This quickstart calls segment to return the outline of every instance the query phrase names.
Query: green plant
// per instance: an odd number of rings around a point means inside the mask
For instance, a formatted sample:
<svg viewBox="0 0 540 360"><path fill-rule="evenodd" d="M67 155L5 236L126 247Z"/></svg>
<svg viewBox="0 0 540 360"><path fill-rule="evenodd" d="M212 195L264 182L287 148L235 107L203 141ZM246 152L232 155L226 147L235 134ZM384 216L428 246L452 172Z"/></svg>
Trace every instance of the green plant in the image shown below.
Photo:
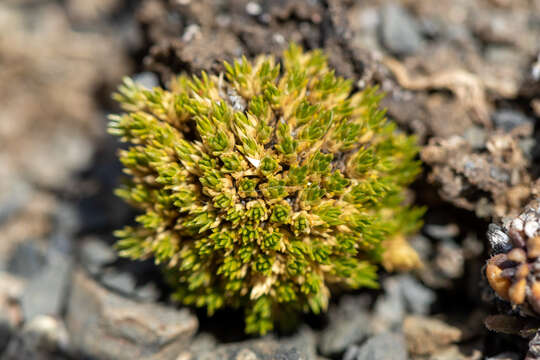
<svg viewBox="0 0 540 360"><path fill-rule="evenodd" d="M403 235L417 229L422 210L403 206L405 188L419 172L415 140L397 131L395 124L386 120L378 105L381 98L374 88L352 93L352 81L338 77L328 68L325 56L319 51L305 53L295 44L283 53L282 68L272 56L260 56L252 63L244 59L225 66L225 74L195 77L180 76L170 84L170 91L159 88L146 90L127 79L115 97L128 113L111 117L109 131L132 145L118 154L131 180L116 193L145 213L136 218L137 225L117 232L119 254L135 259L153 257L158 264L162 264L175 291L175 298L183 303L207 308L209 314L224 306L245 307L247 333L265 333L273 328L274 323L298 313L311 311L317 313L326 309L332 288L377 287L375 264L382 261L387 268L408 268L419 264L417 255L407 244Z"/></svg>

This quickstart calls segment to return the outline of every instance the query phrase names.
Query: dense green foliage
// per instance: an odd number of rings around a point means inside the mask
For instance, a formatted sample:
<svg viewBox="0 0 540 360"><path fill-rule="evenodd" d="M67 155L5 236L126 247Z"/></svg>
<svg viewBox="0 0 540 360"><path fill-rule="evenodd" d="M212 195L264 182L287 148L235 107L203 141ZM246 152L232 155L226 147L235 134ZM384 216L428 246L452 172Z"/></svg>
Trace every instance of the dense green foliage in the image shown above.
<svg viewBox="0 0 540 360"><path fill-rule="evenodd" d="M183 303L207 308L209 314L225 306L242 307L246 310L246 332L265 333L279 320L301 312L320 312L326 309L332 288L376 287L376 264L384 260L389 268L417 264L416 255L403 240L395 243L409 251L393 251L395 259L383 257L384 245L417 228L421 211L403 205L405 188L419 172L414 139L398 132L394 123L387 121L378 104L381 97L374 88L352 93L352 81L338 77L328 68L325 56L319 51L306 53L292 44L283 55L281 67L272 56L260 56L252 63L245 59L225 66L226 72L217 76L179 77L166 90L159 88L147 90L127 80L115 96L127 113L111 117L109 132L132 144L118 155L131 179L117 192L120 196L144 212L136 218L137 225L117 232L119 254L136 259L152 257L166 269L167 277L176 290L175 298Z"/></svg>

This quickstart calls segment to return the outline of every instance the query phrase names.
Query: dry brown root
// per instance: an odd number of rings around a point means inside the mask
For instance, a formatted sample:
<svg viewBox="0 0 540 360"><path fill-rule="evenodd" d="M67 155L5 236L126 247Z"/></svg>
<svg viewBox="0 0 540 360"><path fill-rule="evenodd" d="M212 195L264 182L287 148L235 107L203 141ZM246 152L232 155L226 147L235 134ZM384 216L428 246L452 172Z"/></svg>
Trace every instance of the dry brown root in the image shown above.
<svg viewBox="0 0 540 360"><path fill-rule="evenodd" d="M399 84L405 89L414 90L443 89L447 89L453 92L460 101L475 114L478 122L487 128L491 128L491 123L489 119L485 85L476 75L461 69L449 70L433 76L419 76L412 78L405 66L393 58L385 57L382 62L391 70Z"/></svg>

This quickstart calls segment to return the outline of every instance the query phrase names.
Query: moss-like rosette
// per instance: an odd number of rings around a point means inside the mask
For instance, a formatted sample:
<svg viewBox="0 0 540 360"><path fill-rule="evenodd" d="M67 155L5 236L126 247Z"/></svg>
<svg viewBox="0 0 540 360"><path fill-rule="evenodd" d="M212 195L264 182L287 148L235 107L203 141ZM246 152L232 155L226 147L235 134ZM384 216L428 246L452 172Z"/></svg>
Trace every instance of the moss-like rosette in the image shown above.
<svg viewBox="0 0 540 360"><path fill-rule="evenodd" d="M321 51L303 52L297 45L291 45L279 63L271 56L259 56L252 62L245 59L224 65L226 71L220 75L179 76L165 89L145 89L127 78L115 97L122 105L126 114L111 116L109 131L131 145L118 154L130 178L117 194L144 212L136 218L137 225L117 231L119 254L135 259L152 257L163 266L174 289L174 298L185 304L206 307L210 315L224 306L245 308L247 333L266 333L279 320L303 312L319 313L327 308L331 289L376 287L376 264L382 261L387 268L415 266L418 262L417 256L404 239L404 235L418 228L421 210L403 205L406 187L419 172L415 139L399 132L378 105L381 97L374 88L353 92L353 82L334 75ZM385 256L385 244L393 250Z"/></svg>

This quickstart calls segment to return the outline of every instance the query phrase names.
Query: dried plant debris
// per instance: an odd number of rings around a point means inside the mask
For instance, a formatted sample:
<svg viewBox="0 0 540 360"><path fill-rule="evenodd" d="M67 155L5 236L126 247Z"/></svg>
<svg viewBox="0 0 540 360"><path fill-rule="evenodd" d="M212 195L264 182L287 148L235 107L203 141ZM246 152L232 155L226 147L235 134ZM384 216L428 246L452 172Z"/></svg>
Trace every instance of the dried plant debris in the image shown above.
<svg viewBox="0 0 540 360"><path fill-rule="evenodd" d="M530 159L526 157L521 147L522 141L530 137L532 129L529 123L522 127L518 127L507 133L499 130L490 132L481 131L477 133L466 132L463 136L452 136L448 138L432 138L422 150L421 155L422 160L432 167L427 179L438 186L441 197L459 207L476 212L477 217L489 219L493 217L498 218L505 216L517 215L523 205L530 201L532 196L538 193L538 182L534 182L529 173Z"/></svg>

